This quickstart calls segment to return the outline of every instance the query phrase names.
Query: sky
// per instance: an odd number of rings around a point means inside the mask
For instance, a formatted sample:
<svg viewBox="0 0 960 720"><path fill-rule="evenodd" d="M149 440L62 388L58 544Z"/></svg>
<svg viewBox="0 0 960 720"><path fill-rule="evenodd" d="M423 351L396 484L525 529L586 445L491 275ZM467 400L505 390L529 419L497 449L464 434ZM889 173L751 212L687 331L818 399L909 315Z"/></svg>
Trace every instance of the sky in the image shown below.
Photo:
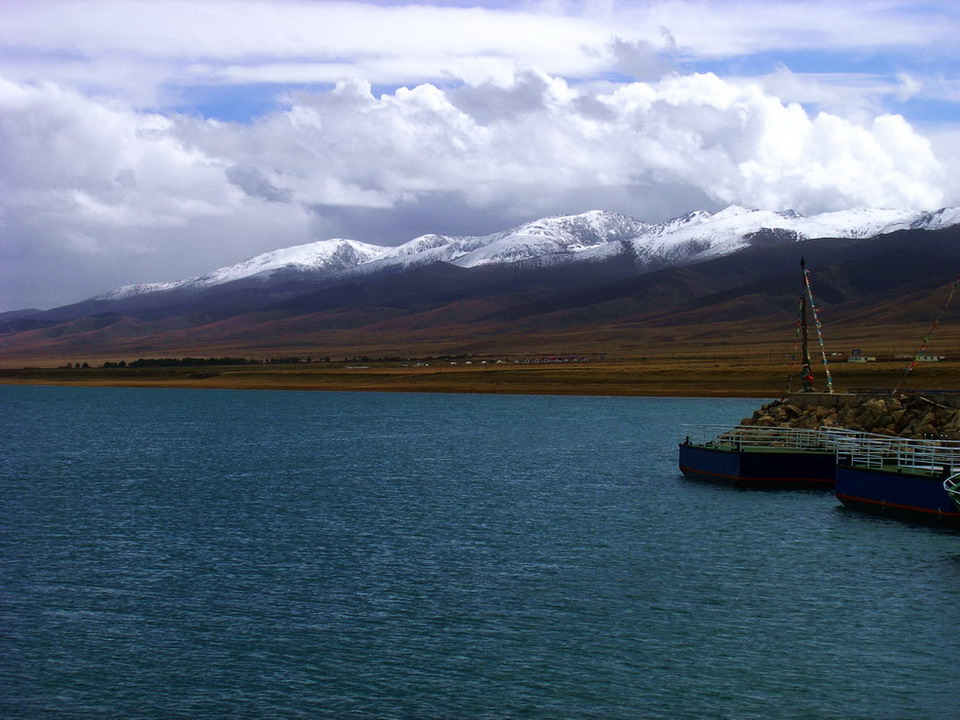
<svg viewBox="0 0 960 720"><path fill-rule="evenodd" d="M339 236L392 246L426 233L484 234L550 215L609 209L654 223L695 210L717 211L730 205L812 214L858 207L930 210L960 203L960 2L768 0L353 2L305 0L0 0L0 311L56 307L128 284L183 280L267 251Z"/></svg>

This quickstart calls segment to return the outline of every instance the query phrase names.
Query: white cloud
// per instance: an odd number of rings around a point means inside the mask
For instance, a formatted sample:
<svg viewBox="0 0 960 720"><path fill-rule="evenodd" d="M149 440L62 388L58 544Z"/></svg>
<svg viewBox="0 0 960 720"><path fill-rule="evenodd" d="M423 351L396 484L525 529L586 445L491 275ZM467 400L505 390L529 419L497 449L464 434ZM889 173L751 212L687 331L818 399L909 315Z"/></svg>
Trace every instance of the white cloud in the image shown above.
<svg viewBox="0 0 960 720"><path fill-rule="evenodd" d="M806 107L824 111L862 123L867 123L874 117L885 113L892 102L897 108L912 101L960 104L960 82L952 78L948 79L941 74L923 71L890 73L838 72L798 73L781 64L774 72L758 77L726 77L727 81L743 85L759 84L764 90L786 102L798 102ZM935 114L920 117L923 127L931 127L947 121L955 122L955 114L946 110L944 119L937 120Z"/></svg>
<svg viewBox="0 0 960 720"><path fill-rule="evenodd" d="M773 72L758 78L726 78L730 81L743 85L758 84L768 93L777 97L786 103L794 102L833 114L863 122L883 112L885 98L889 98L900 92L900 87L894 78L863 73L838 72L804 73L793 72L788 67L781 65Z"/></svg>
<svg viewBox="0 0 960 720"><path fill-rule="evenodd" d="M697 207L736 204L811 213L863 205L929 209L960 201L956 187L943 184L956 171L957 156L939 161L930 143L898 115L878 115L861 124L827 113L810 114L795 102L787 104L756 86L727 82L713 75L670 76L654 83L574 85L535 69L524 69L505 85L491 83L445 91L428 84L376 96L363 81L342 81L331 91L290 96L288 107L245 125L139 112L114 102L96 101L56 86L0 83L0 144L6 151L0 170L0 253L7 259L71 266L75 275L68 284L53 275L45 287L43 268L8 270L2 303L9 306L67 301L66 291L92 294L121 283L173 279L200 273L262 251L338 234L374 241L400 242L419 232L491 230L546 214L605 207L652 220Z"/></svg>
<svg viewBox="0 0 960 720"><path fill-rule="evenodd" d="M923 82L919 79L906 72L897 73L898 89L896 95L901 102L905 101L922 93L923 89Z"/></svg>
<svg viewBox="0 0 960 720"><path fill-rule="evenodd" d="M5 148L0 177L5 189L3 204L29 209L34 214L71 217L91 226L148 226L178 224L193 216L224 215L240 197L223 179L219 161L184 146L177 137L173 121L161 115L140 113L113 103L97 102L52 85L24 86L0 80L0 143Z"/></svg>
<svg viewBox="0 0 960 720"><path fill-rule="evenodd" d="M175 119L137 112L116 103L95 101L53 85L19 85L0 80L0 147L4 148L0 179L0 306L48 305L81 299L102 289L104 283L128 282L130 277L177 278L207 271L225 255L258 251L267 237L281 245L305 241L308 213L292 204L280 211L250 197L226 179L224 160L184 144Z"/></svg>
<svg viewBox="0 0 960 720"><path fill-rule="evenodd" d="M290 0L22 0L6 0L0 30L0 301L0 308L63 303L128 282L179 279L266 250L336 235L396 243L421 232L487 232L542 215L604 207L653 220L729 203L812 212L862 205L926 208L960 203L955 121L947 110L923 125L932 143L889 108L960 104L960 85L956 81L958 6L948 1L839 3L829 0L706 2L695 0L512 1L484 7ZM222 103L236 102L244 124L204 119L188 102L213 87ZM809 60L807 73L770 65L784 51ZM843 70L827 72L814 54L824 50L847 60ZM691 71L703 68L738 68L738 78ZM260 84L257 102L246 100L250 84Z"/></svg>
<svg viewBox="0 0 960 720"><path fill-rule="evenodd" d="M943 171L940 186L945 198L945 204L954 205L960 205L960 129L952 127L931 132L929 137L932 149L941 164Z"/></svg>
<svg viewBox="0 0 960 720"><path fill-rule="evenodd" d="M297 0L150 0L34 0L5 3L0 33L0 74L19 81L46 79L113 96L144 106L162 103L169 88L224 83L323 83L359 76L376 85L457 81L477 84L487 81L506 82L516 67L535 66L552 75L570 78L595 78L606 72L624 71L640 80L652 80L675 63L695 64L753 54L822 51L858 54L862 61L877 53L894 54L899 64L959 59L955 37L960 21L956 5L947 2L907 3L837 3L832 0L715 2L660 0L649 2L519 2L487 8Z"/></svg>
<svg viewBox="0 0 960 720"><path fill-rule="evenodd" d="M219 0L216 4L191 0L152 0L148 3L110 0L36 0L7 7L0 30L0 46L13 56L13 62L0 60L5 76L23 80L47 78L88 88L113 84L116 95L133 91L140 98L145 91L129 87L130 67L141 74L141 83L154 82L153 98L159 100L163 83L178 85L267 82L279 83L332 82L348 76L363 77L376 84L397 84L442 79L464 79L471 82L508 76L516 64L534 64L556 74L594 74L609 61L584 49L602 46L610 40L611 27L593 20L513 10L415 5L391 7L349 2ZM84 78L75 69L78 64L100 64L101 74Z"/></svg>
<svg viewBox="0 0 960 720"><path fill-rule="evenodd" d="M667 0L647 3L614 2L606 14L610 20L624 24L643 23L653 27L666 27L671 30L679 46L686 54L701 57L730 57L766 52L801 51L805 50L860 51L897 48L902 52L925 51L932 55L956 56L956 49L948 44L948 39L956 30L958 12L955 4L948 0L925 2L837 2L833 0L742 0L738 2L702 2L686 0Z"/></svg>

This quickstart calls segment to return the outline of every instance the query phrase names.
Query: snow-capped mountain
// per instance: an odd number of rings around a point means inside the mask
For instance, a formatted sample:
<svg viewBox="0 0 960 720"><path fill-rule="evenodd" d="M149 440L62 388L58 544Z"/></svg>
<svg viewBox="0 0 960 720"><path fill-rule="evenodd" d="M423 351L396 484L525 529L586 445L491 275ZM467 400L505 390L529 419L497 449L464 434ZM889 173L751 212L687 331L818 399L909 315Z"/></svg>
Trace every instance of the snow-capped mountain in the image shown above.
<svg viewBox="0 0 960 720"><path fill-rule="evenodd" d="M933 212L916 212L888 209L857 209L804 216L792 211L776 212L731 206L714 214L698 211L661 223L647 223L625 215L603 211L593 211L577 215L544 218L502 232L481 236L422 235L396 247L384 247L355 240L338 238L268 252L199 277L174 282L131 285L118 288L92 299L113 300L171 290L199 290L239 280L267 280L280 273L332 278L442 262L468 268L535 261L542 264L598 260L624 255L641 268L692 263L729 254L748 246L762 231L774 231L773 236L793 241L817 238L863 238L905 229L936 229L960 224L960 208L946 208Z"/></svg>
<svg viewBox="0 0 960 720"><path fill-rule="evenodd" d="M492 264L508 264L537 258L579 254L589 249L613 245L638 235L647 225L640 221L621 214L602 211L591 211L580 215L552 217L530 222L509 230L484 236L454 236L426 235L394 248L390 248L381 258L371 264L371 270L394 265L414 265L442 261L466 268Z"/></svg>
<svg viewBox="0 0 960 720"><path fill-rule="evenodd" d="M140 284L124 286L93 298L97 300L121 299L137 295L182 288L199 289L253 277L266 276L281 271L335 273L368 263L383 255L389 249L383 247L347 239L331 239L277 250L253 257L235 265L220 268L206 275L173 282Z"/></svg>
<svg viewBox="0 0 960 720"><path fill-rule="evenodd" d="M877 327L886 339L894 326L913 338L918 318L925 318L960 266L960 207L925 213L861 209L805 217L797 213L751 210L735 206L716 213L697 211L659 224L605 212L546 218L485 236L424 235L390 248L340 238L275 250L195 278L175 282L129 286L95 298L48 310L25 311L0 317L0 359L22 363L42 357L120 358L181 356L290 357L308 350L342 357L455 354L466 351L494 353L571 348L631 353L667 342L701 343L766 328L793 336L797 261L805 254L836 327ZM825 238L797 247L799 240Z"/></svg>
<svg viewBox="0 0 960 720"><path fill-rule="evenodd" d="M884 209L857 209L827 213L807 217L792 211L779 212L747 209L737 206L731 206L715 214L696 212L652 227L631 241L638 258L650 262L677 264L697 261L729 254L749 245L752 237L764 230L782 231L782 235L798 240L829 237L838 238L863 238L908 228L926 229L926 214L907 211ZM960 222L960 212L956 212L956 222Z"/></svg>

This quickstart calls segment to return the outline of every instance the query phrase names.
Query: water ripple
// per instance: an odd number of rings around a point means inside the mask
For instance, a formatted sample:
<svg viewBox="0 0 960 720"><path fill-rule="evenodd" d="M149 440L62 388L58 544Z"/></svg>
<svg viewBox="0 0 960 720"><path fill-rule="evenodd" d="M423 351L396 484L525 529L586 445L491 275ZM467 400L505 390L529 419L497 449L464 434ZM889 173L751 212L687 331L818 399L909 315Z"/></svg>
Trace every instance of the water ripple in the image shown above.
<svg viewBox="0 0 960 720"><path fill-rule="evenodd" d="M955 626L960 598L960 558L956 535L851 514L823 493L750 493L683 481L676 471L675 427L694 420L735 421L755 405L754 401L185 391L0 387L0 400L14 421L1 442L0 586L0 716L12 718L604 718L940 718L958 715L960 703L945 685L950 661L960 655Z"/></svg>

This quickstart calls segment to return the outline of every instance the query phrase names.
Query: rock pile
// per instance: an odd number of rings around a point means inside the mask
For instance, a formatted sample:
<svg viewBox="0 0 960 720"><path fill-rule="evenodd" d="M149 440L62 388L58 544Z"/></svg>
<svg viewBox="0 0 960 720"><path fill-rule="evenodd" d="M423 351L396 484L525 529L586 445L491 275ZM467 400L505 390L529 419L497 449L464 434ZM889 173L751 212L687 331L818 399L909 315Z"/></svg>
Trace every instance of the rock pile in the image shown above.
<svg viewBox="0 0 960 720"><path fill-rule="evenodd" d="M934 438L960 440L960 411L940 405L924 397L898 394L884 397L868 397L851 407L842 407L838 405L812 405L802 408L785 400L776 400L763 406L750 417L742 420L741 425L790 427L813 429L823 426L834 426L886 435L913 438Z"/></svg>

